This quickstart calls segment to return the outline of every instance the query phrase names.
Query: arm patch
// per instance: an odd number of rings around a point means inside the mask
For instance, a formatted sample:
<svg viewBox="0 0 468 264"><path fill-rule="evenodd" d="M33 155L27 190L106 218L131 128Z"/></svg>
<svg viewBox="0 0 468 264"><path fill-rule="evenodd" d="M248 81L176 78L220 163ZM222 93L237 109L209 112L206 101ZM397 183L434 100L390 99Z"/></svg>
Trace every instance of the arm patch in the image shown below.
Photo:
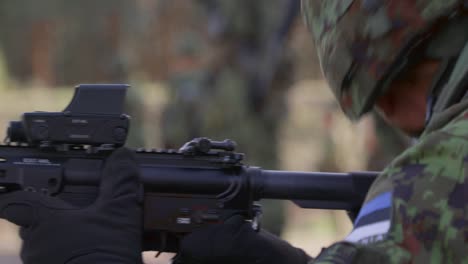
<svg viewBox="0 0 468 264"><path fill-rule="evenodd" d="M353 230L344 241L362 244L372 244L376 242L381 241L385 238L390 229L392 204L392 196L391 192L385 192L364 204L355 221Z"/></svg>

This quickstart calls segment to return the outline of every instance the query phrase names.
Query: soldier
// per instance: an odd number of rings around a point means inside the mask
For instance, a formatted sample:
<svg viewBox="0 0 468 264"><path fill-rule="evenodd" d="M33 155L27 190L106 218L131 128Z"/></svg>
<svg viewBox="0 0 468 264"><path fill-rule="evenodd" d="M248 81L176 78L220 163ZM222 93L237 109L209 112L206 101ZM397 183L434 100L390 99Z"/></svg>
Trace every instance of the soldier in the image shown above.
<svg viewBox="0 0 468 264"><path fill-rule="evenodd" d="M352 231L346 239L327 248L315 259L278 238L265 232L256 232L239 216L233 216L224 223L197 230L183 239L178 260L184 263L444 263L466 263L468 250L467 237L468 232L466 206L468 141L466 137L468 129L468 63L468 2L464 0L422 0L418 1L396 0L378 1L354 0L303 0L306 21L314 35L325 76L347 116L355 121L375 107L389 123L410 135L419 137L419 141L394 160L383 172L370 189ZM140 248L141 230L138 205L136 170L131 158L124 151L118 151L108 160L98 203L90 209L74 211L61 209L57 200L50 198L37 201L35 193L18 192L4 197L0 211L3 217L29 228L23 230L23 254L30 263L139 263L136 253ZM45 244L41 238L46 234L53 234ZM85 235L78 235L76 230L86 231ZM72 243L69 235L77 235Z"/></svg>
<svg viewBox="0 0 468 264"><path fill-rule="evenodd" d="M393 161L383 172L373 185L354 224L354 229L345 240L334 244L326 249L314 260L285 242L264 233L256 233L238 217L231 218L225 224L204 229L191 234L183 240L180 258L183 263L209 263L213 261L228 263L458 263L466 262L468 224L466 213L467 201L464 195L467 189L466 158L468 154L468 143L466 136L468 129L468 101L467 97L468 77L468 1L412 1L304 0L303 5L306 21L314 35L323 71L343 110L349 118L356 120L374 108L382 114L387 122L414 137L419 137L419 141ZM207 234L214 235L207 239Z"/></svg>

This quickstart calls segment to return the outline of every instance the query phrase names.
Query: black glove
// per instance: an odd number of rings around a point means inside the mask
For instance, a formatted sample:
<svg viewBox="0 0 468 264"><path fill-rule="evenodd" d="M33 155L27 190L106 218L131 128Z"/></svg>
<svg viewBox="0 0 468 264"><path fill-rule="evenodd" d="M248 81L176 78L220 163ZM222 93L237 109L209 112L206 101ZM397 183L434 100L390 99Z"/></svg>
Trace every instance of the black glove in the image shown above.
<svg viewBox="0 0 468 264"><path fill-rule="evenodd" d="M0 217L21 226L20 235L23 240L21 256L25 264L132 264L141 263L142 211L139 201L140 184L138 174L138 167L132 153L123 148L115 151L106 161L101 180L99 196L91 206L84 208L77 208L59 199L41 194L22 191L0 195Z"/></svg>
<svg viewBox="0 0 468 264"><path fill-rule="evenodd" d="M183 238L180 244L179 252L174 263L191 264L236 264L240 263L245 264L286 264L306 264L311 258L303 251L290 245L285 241L269 233L263 231L257 232L252 229L251 224L245 221L242 216L236 215L227 220L224 224L219 224L202 228L197 230Z"/></svg>

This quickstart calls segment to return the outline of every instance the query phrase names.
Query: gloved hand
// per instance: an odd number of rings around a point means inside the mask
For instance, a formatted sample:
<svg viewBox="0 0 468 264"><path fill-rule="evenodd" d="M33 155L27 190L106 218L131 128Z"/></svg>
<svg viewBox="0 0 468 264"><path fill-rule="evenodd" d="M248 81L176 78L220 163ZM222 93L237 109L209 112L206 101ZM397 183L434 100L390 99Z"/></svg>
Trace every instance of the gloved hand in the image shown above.
<svg viewBox="0 0 468 264"><path fill-rule="evenodd" d="M226 264L276 264L306 264L311 258L303 251L290 245L285 241L269 233L263 231L257 232L251 228L251 224L245 221L242 216L236 215L230 218L224 223L205 227L195 231L182 239L178 255L175 260L175 263L190 264L217 264L221 263Z"/></svg>
<svg viewBox="0 0 468 264"><path fill-rule="evenodd" d="M25 264L132 264L141 263L142 211L139 201L139 195L140 185L138 175L138 167L132 153L126 149L122 148L117 150L106 160L101 181L99 195L95 202L90 206L82 209L75 207L57 198L46 196L41 194L21 191L8 194L0 195L0 217L21 226L20 235L23 240L21 256Z"/></svg>

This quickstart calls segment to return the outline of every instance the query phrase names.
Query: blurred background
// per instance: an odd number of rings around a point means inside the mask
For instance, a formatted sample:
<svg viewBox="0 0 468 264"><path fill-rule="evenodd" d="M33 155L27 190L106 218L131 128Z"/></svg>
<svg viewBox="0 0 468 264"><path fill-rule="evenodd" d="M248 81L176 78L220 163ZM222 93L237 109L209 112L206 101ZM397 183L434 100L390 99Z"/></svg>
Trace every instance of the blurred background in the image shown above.
<svg viewBox="0 0 468 264"><path fill-rule="evenodd" d="M219 140L230 138L238 143L238 151L246 154L246 163L270 169L317 171L330 171L379 170L408 144L408 140L395 131L388 128L377 115L371 115L360 123L352 124L342 115L322 78L312 40L302 22L299 0L99 0L62 1L58 0L1 0L0 5L0 122L4 129L0 129L0 136L4 136L8 121L18 119L21 113L34 110L61 111L70 100L75 85L82 83L129 83L132 87L127 98L127 111L132 117L132 131L127 145L134 146L177 148L193 137L204 136ZM264 201L264 227L313 255L317 254L320 249L345 236L351 230L351 223L344 212L300 209L288 201ZM20 244L15 227L3 221L0 225L0 263L20 263L17 257ZM146 263L168 263L168 256L154 260L154 253L146 253Z"/></svg>

